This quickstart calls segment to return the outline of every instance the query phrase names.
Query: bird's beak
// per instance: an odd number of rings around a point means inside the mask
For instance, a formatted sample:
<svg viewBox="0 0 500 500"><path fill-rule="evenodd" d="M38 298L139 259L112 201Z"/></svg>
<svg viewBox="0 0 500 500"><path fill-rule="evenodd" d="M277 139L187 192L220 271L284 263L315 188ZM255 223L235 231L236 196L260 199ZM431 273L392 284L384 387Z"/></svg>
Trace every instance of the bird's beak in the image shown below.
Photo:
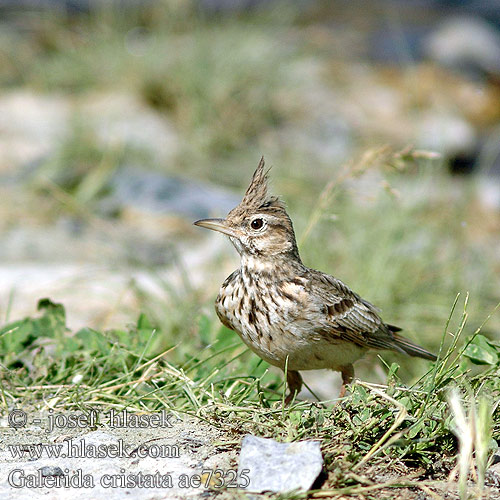
<svg viewBox="0 0 500 500"><path fill-rule="evenodd" d="M202 227L216 231L220 232L229 236L235 237L239 236L237 232L233 229L228 226L226 219L216 218L212 219L202 219L195 222L192 224Z"/></svg>

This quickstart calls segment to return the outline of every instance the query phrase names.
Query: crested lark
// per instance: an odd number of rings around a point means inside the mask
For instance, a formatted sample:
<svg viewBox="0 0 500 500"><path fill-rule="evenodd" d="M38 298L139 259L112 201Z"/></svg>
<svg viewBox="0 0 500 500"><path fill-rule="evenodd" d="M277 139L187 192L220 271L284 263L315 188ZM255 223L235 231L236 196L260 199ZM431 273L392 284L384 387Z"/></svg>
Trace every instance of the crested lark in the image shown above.
<svg viewBox="0 0 500 500"><path fill-rule="evenodd" d="M247 346L265 361L286 371L290 392L285 402L290 402L302 386L301 370L329 368L341 372L343 382L340 397L344 396L346 384L352 381L354 374L353 363L360 358L370 349L387 349L431 360L437 359L433 354L398 334L399 328L383 322L374 306L349 289L344 283L330 275L308 268L303 264L299 255L292 223L281 201L267 193L267 175L262 158L241 203L230 212L225 219L206 219L195 221L196 225L226 234L240 255L241 266L224 281L216 300L216 313L225 326L237 332Z"/></svg>

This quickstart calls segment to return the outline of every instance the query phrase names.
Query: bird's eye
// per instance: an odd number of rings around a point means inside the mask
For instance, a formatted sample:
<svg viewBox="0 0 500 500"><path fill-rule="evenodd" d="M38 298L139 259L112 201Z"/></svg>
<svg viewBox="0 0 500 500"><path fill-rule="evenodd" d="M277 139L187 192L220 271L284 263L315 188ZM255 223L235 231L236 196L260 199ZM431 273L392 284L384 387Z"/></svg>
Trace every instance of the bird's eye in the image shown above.
<svg viewBox="0 0 500 500"><path fill-rule="evenodd" d="M264 223L263 219L259 218L255 218L257 219L252 220L250 225L252 229L257 230L261 229L263 227Z"/></svg>

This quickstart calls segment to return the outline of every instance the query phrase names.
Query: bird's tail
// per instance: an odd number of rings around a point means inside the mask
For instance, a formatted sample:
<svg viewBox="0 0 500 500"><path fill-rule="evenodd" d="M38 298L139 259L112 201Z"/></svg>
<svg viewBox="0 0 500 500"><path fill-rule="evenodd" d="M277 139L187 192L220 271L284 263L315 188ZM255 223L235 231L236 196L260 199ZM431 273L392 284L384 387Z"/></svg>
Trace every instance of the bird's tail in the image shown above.
<svg viewBox="0 0 500 500"><path fill-rule="evenodd" d="M401 330L400 328L387 325L391 332L393 336L393 340L397 347L402 350L409 355L427 359L432 361L436 361L437 357L422 347L414 343L408 339L395 332Z"/></svg>

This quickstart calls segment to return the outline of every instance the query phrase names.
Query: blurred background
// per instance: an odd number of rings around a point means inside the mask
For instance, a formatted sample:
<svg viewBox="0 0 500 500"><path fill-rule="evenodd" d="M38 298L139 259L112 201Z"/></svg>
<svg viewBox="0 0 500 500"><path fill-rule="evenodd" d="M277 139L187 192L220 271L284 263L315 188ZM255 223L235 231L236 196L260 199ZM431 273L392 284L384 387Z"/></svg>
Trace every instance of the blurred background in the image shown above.
<svg viewBox="0 0 500 500"><path fill-rule="evenodd" d="M455 298L460 292L459 309L469 292L469 336L489 316L500 299L500 5L497 0L330 0L191 0L0 0L0 315L2 323L34 312L38 298L47 297L66 305L69 327L113 328L136 320L141 311L162 328L165 344L181 342L185 353L208 346L207 330L220 331L212 304L221 282L238 264L238 256L227 239L192 226L195 219L224 215L238 203L262 154L272 168L272 190L286 201L294 223L304 263L337 276L383 310L384 318L430 349L438 349ZM500 339L500 320L497 312L482 330L493 339ZM364 374L373 381L385 380L381 366ZM404 369L415 375L425 366L412 362Z"/></svg>

